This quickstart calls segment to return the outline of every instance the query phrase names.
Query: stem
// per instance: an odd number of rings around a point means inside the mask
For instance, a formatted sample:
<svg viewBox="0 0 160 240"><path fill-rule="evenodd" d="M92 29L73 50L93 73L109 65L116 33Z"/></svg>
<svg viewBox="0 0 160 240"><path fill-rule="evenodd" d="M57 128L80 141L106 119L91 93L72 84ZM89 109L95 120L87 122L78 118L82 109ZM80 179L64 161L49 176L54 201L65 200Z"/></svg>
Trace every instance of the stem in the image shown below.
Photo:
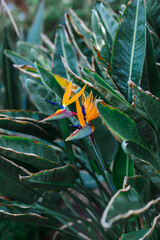
<svg viewBox="0 0 160 240"><path fill-rule="evenodd" d="M126 167L126 177L128 177L129 169L129 156L127 154Z"/></svg>
<svg viewBox="0 0 160 240"><path fill-rule="evenodd" d="M89 137L92 147L96 155L98 161L97 162L99 169L100 170L105 181L107 182L110 187L110 190L111 188L113 194L117 193L116 192L116 190L114 184L113 184L111 179L106 174L107 171L105 171L105 167L103 163L103 161L98 153L98 152L95 146L91 137Z"/></svg>
<svg viewBox="0 0 160 240"><path fill-rule="evenodd" d="M61 127L62 131L62 133L64 141L66 154L70 164L73 164L74 162L74 156L71 142L66 142L65 139L69 136L69 132L68 123L67 119L61 119L60 122Z"/></svg>

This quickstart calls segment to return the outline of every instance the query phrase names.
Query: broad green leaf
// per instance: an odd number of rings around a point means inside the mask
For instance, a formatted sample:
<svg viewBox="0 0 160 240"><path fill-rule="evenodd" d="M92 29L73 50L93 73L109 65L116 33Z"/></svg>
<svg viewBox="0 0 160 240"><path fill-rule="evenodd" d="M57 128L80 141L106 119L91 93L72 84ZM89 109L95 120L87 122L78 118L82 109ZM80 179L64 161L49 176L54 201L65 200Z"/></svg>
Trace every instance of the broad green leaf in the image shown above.
<svg viewBox="0 0 160 240"><path fill-rule="evenodd" d="M45 99L49 100L53 102L56 102L56 98L55 97L50 95L50 94L45 87L38 83L30 79L27 79L25 82L25 86L29 94L32 101L36 107L40 112L45 114L48 115L52 115L57 109L57 107L50 104L43 100Z"/></svg>
<svg viewBox="0 0 160 240"><path fill-rule="evenodd" d="M113 166L113 170L112 174L113 182L117 190L118 189L122 189L123 185L123 184L125 177L132 176L134 176L134 166L133 162L124 152L121 147L121 145L119 145L118 151L114 159Z"/></svg>
<svg viewBox="0 0 160 240"><path fill-rule="evenodd" d="M17 44L17 50L19 53L20 54L33 62L37 62L38 63L44 67L49 70L51 70L51 67L52 63L49 57L46 52L42 51L42 48L41 50L40 46L33 44L21 41L20 40Z"/></svg>
<svg viewBox="0 0 160 240"><path fill-rule="evenodd" d="M27 42L37 44L41 44L41 36L43 25L42 27L43 23L43 16L44 4L42 1L39 5L39 7L37 12L33 23L28 33L27 38Z"/></svg>
<svg viewBox="0 0 160 240"><path fill-rule="evenodd" d="M99 17L97 11L93 9L92 12L92 28L95 35L94 35L96 47L100 52L102 56L106 59L107 62L110 62L110 55L111 57L110 51L107 40L105 29L102 23L101 22Z"/></svg>
<svg viewBox="0 0 160 240"><path fill-rule="evenodd" d="M111 70L111 68L109 64L106 60L105 57L105 52L103 48L100 54L100 52L93 44L92 42L91 42L94 54L95 54L95 56L99 69L100 67L101 73L102 73L105 80L109 82L107 83L109 83L111 87L115 89L115 85L113 85L113 81L112 83L111 78L109 74L109 73Z"/></svg>
<svg viewBox="0 0 160 240"><path fill-rule="evenodd" d="M39 224L43 225L47 224L48 220L48 218L46 217L44 217L34 213L10 213L7 211L6 213L4 210L0 210L0 219L16 221L26 223L35 225Z"/></svg>
<svg viewBox="0 0 160 240"><path fill-rule="evenodd" d="M33 188L35 188L42 192L49 191L59 191L69 188L67 187L72 187L74 183L78 176L78 172L74 165L67 165L65 166L56 168L48 170L44 170L40 172L33 174L27 177L25 176L20 177L21 182L23 182Z"/></svg>
<svg viewBox="0 0 160 240"><path fill-rule="evenodd" d="M151 29L151 33L150 31L152 37L154 48L155 55L157 63L158 62L160 62L160 39L156 34L154 31L153 33Z"/></svg>
<svg viewBox="0 0 160 240"><path fill-rule="evenodd" d="M55 121L51 124L47 122L38 122L40 121L47 117L47 115L34 111L15 110L1 110L0 113L0 119L2 118L7 121L5 125L7 130L8 129L9 129L7 122L9 119L12 120L20 121L19 124L22 123L22 125L27 122L33 123L32 125L32 129L36 124L38 127L40 131L40 128L42 132L46 139L47 136L53 140L54 139L58 137L59 138L61 138L62 137L60 132L59 129L59 125L57 121ZM30 128L27 128L26 134L34 135L34 131L32 132ZM24 130L25 132L25 128L21 127L20 130L18 127L17 131L23 133ZM10 125L13 125L13 121L12 124ZM15 128L15 127L16 126L12 127ZM11 129L11 130L15 131L12 129ZM37 137L39 137L38 134Z"/></svg>
<svg viewBox="0 0 160 240"><path fill-rule="evenodd" d="M31 174L30 172L21 166L20 166L8 159L0 155L0 163L1 169L0 171L6 173L10 176L17 179L18 180L19 178L20 173L22 175L27 175ZM3 150L2 152L0 147L1 154L3 154ZM9 155L6 156L9 158Z"/></svg>
<svg viewBox="0 0 160 240"><path fill-rule="evenodd" d="M55 137L54 135L50 135L46 130L55 130L57 129L53 127L48 125L44 125L44 129L43 127L43 123L39 123L32 121L28 121L21 119L14 119L7 117L0 117L0 128L5 129L11 131L17 132L29 135L34 136L38 138L41 138L45 140L52 141ZM57 132L56 130L55 135Z"/></svg>
<svg viewBox="0 0 160 240"><path fill-rule="evenodd" d="M23 56L22 56L19 54L13 51L9 50L5 50L4 53L8 58L10 58L11 61L16 64L21 65L29 65L33 67L34 67L34 63L30 60Z"/></svg>
<svg viewBox="0 0 160 240"><path fill-rule="evenodd" d="M147 122L148 121L144 119L140 114L135 111L130 111L128 115L129 115L131 119L135 121L137 129L139 134L148 144L155 145L157 144L157 135L155 131L151 125ZM135 105L133 104L132 103L133 110Z"/></svg>
<svg viewBox="0 0 160 240"><path fill-rule="evenodd" d="M60 100L61 102L64 94L64 90L63 89L56 79L53 74L42 67L40 65L36 64L37 71L40 77L42 82L47 88L52 95L53 93L57 95Z"/></svg>
<svg viewBox="0 0 160 240"><path fill-rule="evenodd" d="M148 234L149 229L144 229L142 230L130 232L126 234L124 234L121 236L121 240L136 240L143 239L143 237L147 232Z"/></svg>
<svg viewBox="0 0 160 240"><path fill-rule="evenodd" d="M145 240L150 239L150 238L152 235L158 224L160 217L160 215L158 215L158 216L154 218L154 220L150 229L145 229L137 231L126 233L128 234L123 234L121 237L122 240Z"/></svg>
<svg viewBox="0 0 160 240"><path fill-rule="evenodd" d="M146 92L142 90L138 87L132 82L129 82L130 86L133 92L134 98L134 106L133 104L135 111L136 111L151 124L151 125L157 132L160 127L160 120L159 116L160 106L160 100L150 93Z"/></svg>
<svg viewBox="0 0 160 240"><path fill-rule="evenodd" d="M91 82L96 89L110 105L116 107L121 110L124 111L130 111L131 109L131 107L129 103L119 94L104 80L94 72L85 68L84 67L82 72L87 79Z"/></svg>
<svg viewBox="0 0 160 240"><path fill-rule="evenodd" d="M160 4L159 0L147 0L145 1L146 3L147 15L147 19L150 24L153 28L159 37L160 37L160 13L159 15L160 11Z"/></svg>
<svg viewBox="0 0 160 240"><path fill-rule="evenodd" d="M91 50L83 40L82 36L77 33L72 25L72 20L70 15L66 13L65 16L65 21L66 27L69 33L69 35L73 44L76 49L79 56L79 63L83 65L84 66L88 67L90 69L92 68L91 63L92 59L92 55L93 55Z"/></svg>
<svg viewBox="0 0 160 240"><path fill-rule="evenodd" d="M128 140L126 139L134 140L138 142L143 142L143 141L138 133L137 129L136 124L128 115L122 112L115 108L105 105L98 103L98 108L100 115L102 118L102 119L109 129L121 140Z"/></svg>
<svg viewBox="0 0 160 240"><path fill-rule="evenodd" d="M136 142L132 141L125 141L123 144L123 148L126 154L128 154L134 162L136 166L145 176L149 178L152 183L160 190L160 165L159 161L156 157L150 150Z"/></svg>
<svg viewBox="0 0 160 240"><path fill-rule="evenodd" d="M95 6L95 8L97 11L103 24L106 31L107 38L109 42L111 47L112 47L112 43L113 43L116 31L118 26L118 22L115 19L112 14L112 10L104 5L103 3L97 3Z"/></svg>
<svg viewBox="0 0 160 240"><path fill-rule="evenodd" d="M30 206L25 204L12 201L7 201L1 198L0 201L0 219L11 220L15 221L28 223L33 224L46 224L49 220L48 218L40 215L39 211Z"/></svg>
<svg viewBox="0 0 160 240"><path fill-rule="evenodd" d="M138 85L139 85L142 73L145 53L145 28L146 22L144 2L143 0L132 0L127 6L121 19L118 27L113 46L111 64L111 68L112 76L113 80L120 90L123 95L130 101L130 90L127 83L130 79Z"/></svg>
<svg viewBox="0 0 160 240"><path fill-rule="evenodd" d="M146 64L147 64L146 68L148 83L149 89L148 89L151 93L160 98L160 74L158 68L156 64L156 61L154 52L154 48L152 40L151 35L148 29L147 30L147 39L146 56Z"/></svg>
<svg viewBox="0 0 160 240"><path fill-rule="evenodd" d="M37 111L32 111L26 110L28 111L20 110L10 110L6 109L8 110L4 109L6 110L0 110L0 116L4 115L5 117L18 118L16 119L20 118L18 119L23 118L30 119L34 120L32 119L39 121L45 118L46 117L48 116L44 114Z"/></svg>
<svg viewBox="0 0 160 240"><path fill-rule="evenodd" d="M0 182L4 184L0 184L0 193L4 196L8 198L11 198L17 200L15 201L20 201L25 203L27 204L31 204L36 201L39 197L39 193L34 190L30 188L22 183L19 182L19 180L17 180L3 172L0 171Z"/></svg>
<svg viewBox="0 0 160 240"><path fill-rule="evenodd" d="M41 142L36 141L26 138L19 137L1 136L0 139L0 150L2 155L6 157L8 157L16 162L16 163L23 162L34 167L39 170L48 169L50 169L58 166L58 162L57 157L53 148Z"/></svg>
<svg viewBox="0 0 160 240"><path fill-rule="evenodd" d="M101 154L106 167L110 168L109 167L110 163L112 162L116 154L118 148L118 144L117 142L111 133L105 126L102 122L100 118L98 118L93 121L93 125L95 126L94 137L96 144Z"/></svg>
<svg viewBox="0 0 160 240"><path fill-rule="evenodd" d="M78 75L79 75L78 65L76 56L74 52L71 44L67 33L64 27L63 26L59 26L56 35L56 40L55 46L56 46L54 54L54 64L53 73L56 74L60 75L62 77L67 78L66 70L65 69L61 60L61 56L63 56L65 59L67 63L73 71L74 72Z"/></svg>
<svg viewBox="0 0 160 240"><path fill-rule="evenodd" d="M126 153L130 154L128 155L133 155L138 158L142 159L148 162L149 162L154 165L156 169L157 167L157 170L160 170L160 165L159 161L155 155L153 151L143 145L140 144L136 141L128 141L130 140L123 142L124 149L127 149Z"/></svg>
<svg viewBox="0 0 160 240"><path fill-rule="evenodd" d="M146 203L151 200L153 199L153 197L151 193L148 191L150 191L149 186L149 184L147 184L147 178L145 176L141 175L134 175L136 176L129 177L125 177L123 184L123 188L125 188L130 185L132 187L137 191L145 203Z"/></svg>
<svg viewBox="0 0 160 240"><path fill-rule="evenodd" d="M160 198L158 198L149 202L145 205L142 199L135 189L129 186L125 189L122 189L117 192L111 199L102 215L101 222L102 226L107 229L111 228L113 224L117 223L120 221L125 221L125 220L134 216L137 216L144 213L146 211L151 207L159 202L160 202Z"/></svg>
<svg viewBox="0 0 160 240"><path fill-rule="evenodd" d="M93 40L93 34L92 32L85 24L76 14L71 8L69 12L70 17L70 21L73 27L77 34L81 37L88 47L89 49L90 47L90 40Z"/></svg>

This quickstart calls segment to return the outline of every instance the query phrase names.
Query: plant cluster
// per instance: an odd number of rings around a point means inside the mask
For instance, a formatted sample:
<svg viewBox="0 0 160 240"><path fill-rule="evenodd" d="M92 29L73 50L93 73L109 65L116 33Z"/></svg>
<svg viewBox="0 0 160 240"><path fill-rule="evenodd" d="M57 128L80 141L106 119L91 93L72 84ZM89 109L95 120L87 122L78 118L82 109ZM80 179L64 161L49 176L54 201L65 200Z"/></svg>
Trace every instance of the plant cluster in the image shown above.
<svg viewBox="0 0 160 240"><path fill-rule="evenodd" d="M26 41L18 41L16 48L16 52L5 49L5 61L12 61L15 68L19 70L20 81L26 93L25 98L25 108L21 110L0 110L0 161L1 165L0 172L0 217L44 226L56 230L53 239L58 239L60 232L64 239L123 239L149 239L158 240L160 235L159 221L160 183L160 72L160 7L159 0L133 0L122 6L120 14L115 13L107 3L99 1L95 2L91 16L92 30L71 10L64 14L64 24L58 27L53 44L41 31L40 22L35 21L31 28ZM13 89L8 88L6 75L5 87L6 93L15 94L15 99L22 96L15 88L17 82L10 82ZM6 48L6 40L2 49ZM38 12L39 18L43 12Z"/></svg>

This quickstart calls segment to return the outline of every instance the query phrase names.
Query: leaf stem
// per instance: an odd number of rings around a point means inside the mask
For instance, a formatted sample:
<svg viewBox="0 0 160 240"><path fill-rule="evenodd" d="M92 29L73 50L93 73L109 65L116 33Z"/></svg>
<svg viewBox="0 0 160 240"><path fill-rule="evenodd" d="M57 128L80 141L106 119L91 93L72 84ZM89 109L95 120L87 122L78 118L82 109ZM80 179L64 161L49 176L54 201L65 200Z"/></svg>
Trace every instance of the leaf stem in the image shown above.
<svg viewBox="0 0 160 240"><path fill-rule="evenodd" d="M105 169L103 162L103 161L98 153L97 149L96 148L92 138L90 137L89 136L90 142L95 153L98 161L97 160L97 164L99 168L99 169L101 172L104 179L108 184L109 185L112 192L114 194L116 193L116 189L112 181L108 175L110 174L106 174L107 172Z"/></svg>

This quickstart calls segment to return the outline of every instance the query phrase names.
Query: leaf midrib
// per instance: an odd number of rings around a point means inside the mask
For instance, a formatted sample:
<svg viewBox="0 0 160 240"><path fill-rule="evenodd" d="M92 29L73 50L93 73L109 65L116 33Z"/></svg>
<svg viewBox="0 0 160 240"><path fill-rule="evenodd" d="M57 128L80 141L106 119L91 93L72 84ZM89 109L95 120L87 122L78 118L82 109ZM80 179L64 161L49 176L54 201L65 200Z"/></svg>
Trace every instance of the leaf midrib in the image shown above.
<svg viewBox="0 0 160 240"><path fill-rule="evenodd" d="M135 19L134 32L133 37L132 48L130 62L129 76L129 80L131 80L132 73L132 69L134 54L135 45L136 35L137 26L138 18L139 4L139 0L137 2L136 14ZM130 93L130 89L128 86L128 98L129 100Z"/></svg>

